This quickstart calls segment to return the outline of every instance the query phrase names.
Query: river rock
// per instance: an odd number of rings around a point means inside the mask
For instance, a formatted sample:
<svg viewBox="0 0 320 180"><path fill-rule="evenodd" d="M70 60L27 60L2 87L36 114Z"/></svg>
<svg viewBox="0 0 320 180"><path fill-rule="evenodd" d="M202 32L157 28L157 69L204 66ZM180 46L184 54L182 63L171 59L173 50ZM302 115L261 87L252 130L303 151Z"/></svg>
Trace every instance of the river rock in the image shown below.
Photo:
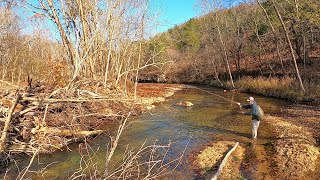
<svg viewBox="0 0 320 180"><path fill-rule="evenodd" d="M145 109L149 110L153 109L157 106L153 105L150 105L145 107L147 108Z"/></svg>
<svg viewBox="0 0 320 180"><path fill-rule="evenodd" d="M194 106L192 105L194 104L188 101L184 101L182 102L176 103L177 106L181 106L188 107Z"/></svg>

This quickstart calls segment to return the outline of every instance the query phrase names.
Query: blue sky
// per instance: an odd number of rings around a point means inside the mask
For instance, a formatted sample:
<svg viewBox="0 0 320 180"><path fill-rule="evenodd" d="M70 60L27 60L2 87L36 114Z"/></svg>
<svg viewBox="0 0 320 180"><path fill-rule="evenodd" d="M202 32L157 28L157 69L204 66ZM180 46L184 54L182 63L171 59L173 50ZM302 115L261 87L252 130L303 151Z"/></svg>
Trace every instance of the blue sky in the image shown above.
<svg viewBox="0 0 320 180"><path fill-rule="evenodd" d="M200 11L200 7L196 6L198 0L150 0L152 8L159 9L159 5L160 7L160 23L156 30L155 30L157 33L166 31L167 30L176 25L182 24L183 23L187 21L191 18L196 17L204 13ZM240 4L238 3L245 0L220 0L220 1L224 7L228 7Z"/></svg>
<svg viewBox="0 0 320 180"><path fill-rule="evenodd" d="M150 0L150 7L152 12L156 14L158 18L155 23L158 26L153 26L151 34L155 34L163 32L175 26L183 23L187 21L192 18L196 17L201 13L199 9L195 6L198 0ZM57 32L52 31L52 30L56 30L54 25L51 23L46 23L45 26L47 29L51 29L51 36L56 38L54 39L59 39ZM33 23L31 28L29 23L29 26L25 27L24 32L28 33L40 28ZM27 13L22 15L22 19L25 21L29 21L29 17L32 16L32 13L24 11L20 13ZM226 5L228 1L238 2L241 0L221 0L219 1ZM37 0L30 0L31 2L35 2Z"/></svg>
<svg viewBox="0 0 320 180"><path fill-rule="evenodd" d="M159 17L157 24L157 26L153 26L153 33L157 34L158 33L163 32L175 26L183 23L189 20L189 19L197 16L197 12L195 6L194 6L197 1L198 0L150 0L150 8L155 12L160 14L156 16ZM30 16L32 16L32 13L23 11L23 13L27 13L26 14L21 16L25 21L29 21ZM34 29L38 29L38 27L33 24L34 28L29 26L24 29L24 32L33 32ZM45 25L50 29L56 29L54 28L52 23L49 23ZM55 32L51 32L54 37L59 36ZM29 0L32 2L37 2L34 0Z"/></svg>
<svg viewBox="0 0 320 180"><path fill-rule="evenodd" d="M194 4L195 4L197 0L160 0L159 4L161 9L160 12L160 21L161 21L157 29L157 32L163 32L172 27L173 27L178 24L181 24L189 20L189 19L197 16L197 12L195 7Z"/></svg>

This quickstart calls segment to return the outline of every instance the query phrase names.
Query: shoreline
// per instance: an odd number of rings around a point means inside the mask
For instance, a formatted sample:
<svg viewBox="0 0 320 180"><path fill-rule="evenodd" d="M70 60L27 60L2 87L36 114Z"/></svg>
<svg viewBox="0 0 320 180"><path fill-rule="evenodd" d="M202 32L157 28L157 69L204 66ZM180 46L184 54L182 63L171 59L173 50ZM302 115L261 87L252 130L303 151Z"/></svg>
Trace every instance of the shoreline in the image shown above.
<svg viewBox="0 0 320 180"><path fill-rule="evenodd" d="M230 144L234 144L238 141L243 142L239 144L240 149L236 150L235 154L230 157L226 165L226 169L222 172L221 178L230 179L230 178L269 179L317 179L320 175L320 144L319 140L320 136L320 123L318 120L320 117L320 108L314 106L300 105L295 104L288 106L283 106L278 114L266 115L266 119L262 122L264 126L268 126L272 135L269 140L259 139L255 141L244 137L216 137L215 140L193 151L189 158L193 163L195 167L195 171L202 177L208 177L216 171L216 167L220 164L221 160L231 147ZM244 154L238 153L243 151Z"/></svg>
<svg viewBox="0 0 320 180"><path fill-rule="evenodd" d="M272 177L295 178L299 179L306 176L312 179L320 174L320 153L319 144L320 131L316 128L320 126L320 122L316 120L320 117L320 108L294 104L289 106L283 106L280 113L277 114L267 115L266 122L271 128L275 138L269 142L261 144L250 142L250 140L245 140L245 143L240 144L238 149L225 169L231 168L222 172L222 177L229 178L236 176L240 177L261 177L270 178L269 172L276 172ZM113 104L115 107L108 107L106 110L113 112L117 109L128 110L137 112L133 116L138 115L156 107L157 104L164 101L178 91L188 87L187 85L181 84L155 84L143 83L138 85L138 96L137 100L130 101L126 106ZM205 151L205 154L215 156L214 160L209 160L204 159L206 166L209 165L215 167L228 149L230 145L236 143L233 138L226 139L222 137L217 137L217 141L211 142L198 149L193 150L192 155L197 156ZM192 161L196 168L194 170L202 176L206 176L213 172L201 171L196 162L197 157L193 157ZM254 160L260 172L256 172L255 168L247 165L251 163L248 159L250 154L256 154ZM210 154L210 149L220 153ZM295 172L303 172L298 174ZM308 170L309 169L313 170L313 172Z"/></svg>
<svg viewBox="0 0 320 180"><path fill-rule="evenodd" d="M181 84L170 84L150 83L139 83L137 89L137 94L138 98L136 103L138 104L140 103L145 106L146 109L148 110L152 109L156 107L155 104L163 102L169 97L174 95L175 92L187 87L185 85Z"/></svg>
<svg viewBox="0 0 320 180"><path fill-rule="evenodd" d="M228 82L223 81L223 86L216 81L189 82L181 82L182 84L198 86L205 86L217 88L227 91L235 91L243 93L247 93L280 99L289 102L297 104L302 104L312 106L320 106L320 97L318 96L315 98L309 98L310 94L314 94L311 92L305 95L302 95L299 89L292 85L286 84L283 85L280 79L275 78L267 79L262 78L257 80L253 79L249 79L256 81L253 83L248 83L247 80L241 80L241 83L239 80L235 81L236 88L234 90ZM272 81L275 80L275 82L271 82L274 84L269 84L269 81ZM167 84L177 84L173 82ZM286 91L290 91L289 93L285 93Z"/></svg>
<svg viewBox="0 0 320 180"><path fill-rule="evenodd" d="M133 116L141 114L155 107L156 104L165 101L165 98L172 96L177 91L182 89L184 85L161 85L139 84L137 99L124 100L118 94L117 89L113 92L107 89L102 88L95 92L88 89L78 89L78 96L68 95L63 89L59 89L52 93L50 87L41 86L41 90L33 93L30 99L27 91L21 86L18 91L23 94L23 98L35 100L25 100L19 101L17 106L14 110L13 117L10 123L10 135L5 140L6 149L2 152L9 152L14 154L18 154L22 153L31 155L36 149L41 148L37 151L43 154L52 153L57 150L62 150L68 144L80 141L84 138L101 134L110 123L119 123L122 118L126 118L129 113ZM16 97L15 93L17 86L10 84L0 82L0 119L4 122L7 118L6 114L9 112ZM89 100L100 96L106 98L106 100L93 101ZM4 129L4 123L0 123L1 133ZM107 99L119 99L120 100L110 101ZM48 102L42 100L47 96ZM65 100L56 102L54 100ZM0 164L5 165L6 161ZM25 109L29 111L24 113ZM71 98L72 102L68 102ZM49 140L50 144L46 143Z"/></svg>

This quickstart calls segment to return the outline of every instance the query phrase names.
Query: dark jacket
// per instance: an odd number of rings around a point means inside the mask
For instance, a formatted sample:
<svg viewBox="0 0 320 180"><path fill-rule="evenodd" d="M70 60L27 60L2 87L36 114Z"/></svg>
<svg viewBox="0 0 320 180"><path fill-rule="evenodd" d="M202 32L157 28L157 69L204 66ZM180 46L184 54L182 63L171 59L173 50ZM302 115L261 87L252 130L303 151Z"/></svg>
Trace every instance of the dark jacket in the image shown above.
<svg viewBox="0 0 320 180"><path fill-rule="evenodd" d="M256 104L258 103L254 102L251 106L251 104L247 104L241 105L241 107L246 109L250 109L250 111L243 113L246 115L252 115L252 120L259 120L257 121L263 120L264 116L264 113L260 106Z"/></svg>

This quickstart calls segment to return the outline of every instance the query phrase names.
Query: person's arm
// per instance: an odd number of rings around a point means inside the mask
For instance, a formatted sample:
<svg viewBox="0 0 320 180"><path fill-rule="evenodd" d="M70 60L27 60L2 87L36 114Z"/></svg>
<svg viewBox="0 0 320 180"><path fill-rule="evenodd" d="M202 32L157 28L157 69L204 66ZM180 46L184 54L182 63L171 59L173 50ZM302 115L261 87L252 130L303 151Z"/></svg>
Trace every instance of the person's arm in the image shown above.
<svg viewBox="0 0 320 180"><path fill-rule="evenodd" d="M250 109L252 105L248 104L245 104L237 103L239 106L240 107L247 109ZM250 111L242 113L245 115L252 115L251 109Z"/></svg>
<svg viewBox="0 0 320 180"><path fill-rule="evenodd" d="M250 104L241 104L239 101L237 104L238 106L243 108L248 109L250 108Z"/></svg>
<svg viewBox="0 0 320 180"><path fill-rule="evenodd" d="M241 107L245 109L250 109L251 107L251 105L249 104L241 104Z"/></svg>

